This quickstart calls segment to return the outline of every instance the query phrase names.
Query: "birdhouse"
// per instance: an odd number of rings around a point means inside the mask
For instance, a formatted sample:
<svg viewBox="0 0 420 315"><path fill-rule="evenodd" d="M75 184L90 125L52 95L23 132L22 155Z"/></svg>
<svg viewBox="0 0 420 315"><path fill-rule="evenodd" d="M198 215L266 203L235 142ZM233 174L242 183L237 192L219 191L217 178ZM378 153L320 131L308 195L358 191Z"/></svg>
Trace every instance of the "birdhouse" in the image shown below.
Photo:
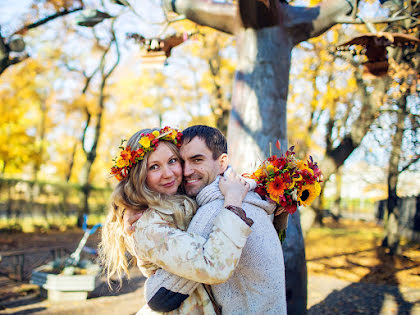
<svg viewBox="0 0 420 315"><path fill-rule="evenodd" d="M145 58L157 58L160 60L163 56L165 60L170 57L172 48L173 48L181 44L189 38L192 34L187 33L179 34L174 34L162 39L163 38L146 38L138 34L133 33L131 34L127 34L127 37L133 39L142 46L143 50L142 57Z"/></svg>
<svg viewBox="0 0 420 315"><path fill-rule="evenodd" d="M351 51L355 54L364 55L368 58L363 64L368 72L375 76L382 76L387 74L389 66L387 51L387 47L400 47L410 45L417 45L420 41L416 37L401 33L380 32L376 34L370 33L354 37L350 40L337 46L336 51Z"/></svg>

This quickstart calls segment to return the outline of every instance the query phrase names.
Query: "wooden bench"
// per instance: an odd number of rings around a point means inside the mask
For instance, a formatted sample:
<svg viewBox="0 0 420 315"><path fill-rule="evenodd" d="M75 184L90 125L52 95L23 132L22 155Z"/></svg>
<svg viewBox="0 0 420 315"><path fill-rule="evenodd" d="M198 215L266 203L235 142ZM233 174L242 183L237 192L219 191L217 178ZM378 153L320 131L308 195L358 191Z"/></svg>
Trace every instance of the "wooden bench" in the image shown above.
<svg viewBox="0 0 420 315"><path fill-rule="evenodd" d="M24 277L24 268L25 254L31 254L49 251L51 254L54 260L58 258L63 257L65 253L69 253L69 249L65 246L53 246L49 247L31 248L26 249L5 251L0 251L0 264L4 258L11 258L13 267L17 280L22 281Z"/></svg>

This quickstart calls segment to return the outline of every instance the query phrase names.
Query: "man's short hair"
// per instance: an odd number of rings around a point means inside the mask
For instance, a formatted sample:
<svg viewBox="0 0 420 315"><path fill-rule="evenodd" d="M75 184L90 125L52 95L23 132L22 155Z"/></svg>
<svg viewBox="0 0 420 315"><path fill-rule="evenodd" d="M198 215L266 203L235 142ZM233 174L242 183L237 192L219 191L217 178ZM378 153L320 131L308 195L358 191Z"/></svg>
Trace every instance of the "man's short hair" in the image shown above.
<svg viewBox="0 0 420 315"><path fill-rule="evenodd" d="M225 137L219 129L204 125L194 125L183 130L183 135L182 139L183 143L189 143L193 138L198 137L205 141L206 144L212 153L213 160L215 160L222 154L227 152L227 142Z"/></svg>

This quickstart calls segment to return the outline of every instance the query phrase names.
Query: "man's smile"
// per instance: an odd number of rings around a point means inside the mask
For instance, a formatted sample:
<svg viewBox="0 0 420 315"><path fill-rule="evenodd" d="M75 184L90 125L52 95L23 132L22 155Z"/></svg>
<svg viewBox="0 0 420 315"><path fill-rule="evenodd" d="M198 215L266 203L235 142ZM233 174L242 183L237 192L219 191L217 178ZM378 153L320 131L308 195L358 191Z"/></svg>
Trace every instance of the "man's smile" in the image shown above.
<svg viewBox="0 0 420 315"><path fill-rule="evenodd" d="M193 178L195 179L187 179L185 180L185 184L193 184L200 181L202 179L198 178Z"/></svg>

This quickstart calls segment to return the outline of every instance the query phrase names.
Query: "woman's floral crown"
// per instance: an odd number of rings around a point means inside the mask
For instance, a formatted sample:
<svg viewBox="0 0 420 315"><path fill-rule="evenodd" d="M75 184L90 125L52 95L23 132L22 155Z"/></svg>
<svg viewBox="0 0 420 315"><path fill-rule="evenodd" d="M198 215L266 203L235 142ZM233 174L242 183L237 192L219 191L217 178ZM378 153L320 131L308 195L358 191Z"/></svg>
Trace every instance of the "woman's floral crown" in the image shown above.
<svg viewBox="0 0 420 315"><path fill-rule="evenodd" d="M138 142L140 146L137 150L131 150L130 146L123 147L123 145L126 140L122 140L119 148L121 149L119 156L113 159L114 165L111 169L111 175L115 176L119 182L120 181L128 176L130 169L138 162L144 159L145 153L155 150L161 140L173 142L178 147L180 147L181 143L182 132L167 126L159 130L156 130L150 133L142 133L139 141Z"/></svg>

